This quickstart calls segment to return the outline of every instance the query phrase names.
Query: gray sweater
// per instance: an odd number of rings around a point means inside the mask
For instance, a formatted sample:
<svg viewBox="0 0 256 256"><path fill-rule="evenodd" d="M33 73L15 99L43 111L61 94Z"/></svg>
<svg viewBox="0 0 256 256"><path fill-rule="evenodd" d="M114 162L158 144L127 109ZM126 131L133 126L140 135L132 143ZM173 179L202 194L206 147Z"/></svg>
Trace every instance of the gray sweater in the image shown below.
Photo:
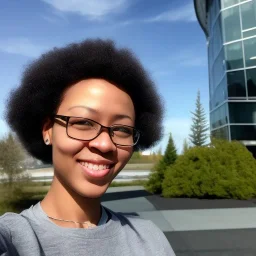
<svg viewBox="0 0 256 256"><path fill-rule="evenodd" d="M104 225L89 229L64 228L57 225L50 221L38 203L20 214L11 213L7 213L0 217L0 255L3 256L40 256L53 256L57 255L66 256L76 256L80 255L95 256L129 256L133 255L146 256L171 256L175 255L168 241L162 232L150 221L141 219L137 217L124 215L119 213L115 213L106 208L107 213L110 214L110 220Z"/></svg>

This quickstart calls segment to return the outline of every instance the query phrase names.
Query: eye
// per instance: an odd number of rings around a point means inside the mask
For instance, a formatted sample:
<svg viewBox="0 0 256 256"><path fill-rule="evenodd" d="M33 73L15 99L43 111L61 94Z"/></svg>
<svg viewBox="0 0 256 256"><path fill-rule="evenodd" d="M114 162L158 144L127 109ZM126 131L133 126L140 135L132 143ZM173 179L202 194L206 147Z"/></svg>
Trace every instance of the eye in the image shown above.
<svg viewBox="0 0 256 256"><path fill-rule="evenodd" d="M74 127L72 128L81 129L90 129L95 128L95 123L92 121L85 119L75 118L71 118L69 122L70 126Z"/></svg>
<svg viewBox="0 0 256 256"><path fill-rule="evenodd" d="M124 126L115 126L117 127L113 127L113 131L114 135L122 137L120 136L127 136L125 137L133 135L133 128Z"/></svg>

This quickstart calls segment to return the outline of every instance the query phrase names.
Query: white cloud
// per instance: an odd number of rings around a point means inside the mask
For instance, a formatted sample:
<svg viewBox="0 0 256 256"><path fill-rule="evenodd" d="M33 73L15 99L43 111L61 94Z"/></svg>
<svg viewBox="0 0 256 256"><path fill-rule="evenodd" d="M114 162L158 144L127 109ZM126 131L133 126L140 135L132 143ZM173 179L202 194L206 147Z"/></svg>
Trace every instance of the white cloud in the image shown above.
<svg viewBox="0 0 256 256"><path fill-rule="evenodd" d="M188 4L180 6L180 7L166 11L155 16L144 20L144 22L173 22L182 21L189 22L193 22L197 20L194 9L193 2L194 1L190 0Z"/></svg>
<svg viewBox="0 0 256 256"><path fill-rule="evenodd" d="M42 0L45 2L51 5L56 9L63 12L71 12L88 17L88 18L93 20L96 19L102 19L103 17L112 13L117 13L122 11L127 8L129 0L124 0L71 0Z"/></svg>
<svg viewBox="0 0 256 256"><path fill-rule="evenodd" d="M0 51L13 54L19 54L25 56L34 58L35 57L39 56L45 49L46 48L39 45L34 44L27 38L8 38L10 39L6 39L0 40Z"/></svg>

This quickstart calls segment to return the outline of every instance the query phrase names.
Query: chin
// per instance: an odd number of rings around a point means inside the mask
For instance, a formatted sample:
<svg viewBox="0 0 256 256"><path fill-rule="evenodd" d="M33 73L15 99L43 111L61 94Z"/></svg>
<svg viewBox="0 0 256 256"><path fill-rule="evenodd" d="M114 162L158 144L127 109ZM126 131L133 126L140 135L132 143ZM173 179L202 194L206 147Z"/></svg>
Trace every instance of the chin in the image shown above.
<svg viewBox="0 0 256 256"><path fill-rule="evenodd" d="M80 195L86 198L93 198L91 199L101 198L105 193L109 186L109 182L108 184L100 185L92 184L88 184L88 187L85 189L80 190L79 192L77 191Z"/></svg>

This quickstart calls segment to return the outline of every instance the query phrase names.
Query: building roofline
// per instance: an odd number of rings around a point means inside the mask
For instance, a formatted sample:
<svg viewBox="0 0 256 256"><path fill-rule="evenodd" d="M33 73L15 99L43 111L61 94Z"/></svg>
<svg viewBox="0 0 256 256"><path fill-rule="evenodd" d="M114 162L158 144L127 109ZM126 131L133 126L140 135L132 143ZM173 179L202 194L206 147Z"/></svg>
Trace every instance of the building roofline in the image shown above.
<svg viewBox="0 0 256 256"><path fill-rule="evenodd" d="M208 35L207 18L207 0L194 0L194 6L196 15L199 23L206 36L207 38L209 34Z"/></svg>

